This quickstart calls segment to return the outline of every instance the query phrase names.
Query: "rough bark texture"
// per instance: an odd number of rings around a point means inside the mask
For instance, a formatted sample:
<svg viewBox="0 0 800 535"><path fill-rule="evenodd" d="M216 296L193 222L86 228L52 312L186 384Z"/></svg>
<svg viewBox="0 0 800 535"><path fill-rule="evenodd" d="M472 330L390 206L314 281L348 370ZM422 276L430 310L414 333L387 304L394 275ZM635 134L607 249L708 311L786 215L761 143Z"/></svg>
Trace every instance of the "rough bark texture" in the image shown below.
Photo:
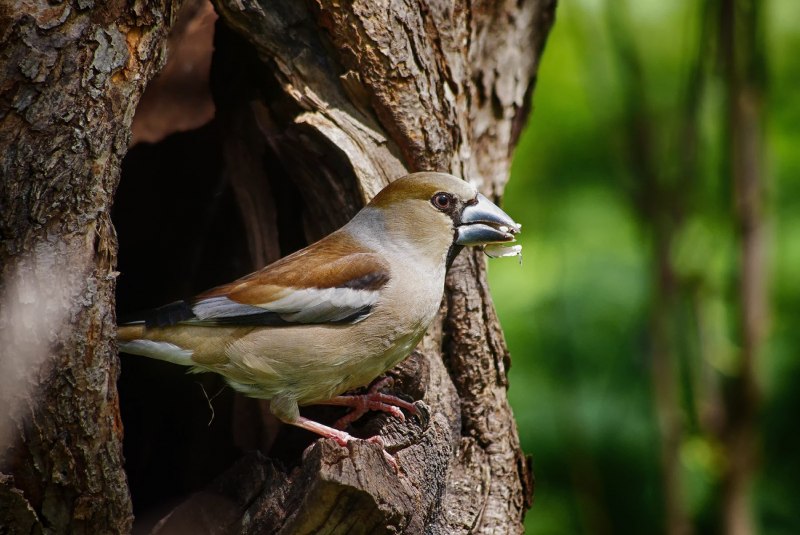
<svg viewBox="0 0 800 535"><path fill-rule="evenodd" d="M121 428L116 386L118 363L113 342L116 239L108 213L127 145L134 108L146 82L158 68L173 7L171 2L95 4L92 0L56 2L33 1L5 2L0 7L0 264L0 406L0 530L4 533L125 533L131 528L131 505L121 458Z"/></svg>
<svg viewBox="0 0 800 535"><path fill-rule="evenodd" d="M390 180L416 170L444 170L476 183L487 194L498 198L507 179L510 156L525 117L540 52L553 18L554 2L405 3L401 2L252 2L219 1L215 4L221 20L248 42L244 45L231 36L217 35L215 64L242 57L248 45L259 57L250 67L261 72L246 81L227 72L225 85L216 92L218 128L238 135L224 135L223 167L236 169L230 176L250 240L251 258L269 258L279 247L279 237L260 231L271 208L247 201L271 196L263 184L293 184L302 198L305 241L316 239L342 224ZM515 423L506 397L509 356L490 300L482 254L462 253L450 271L441 318L412 357L393 371L395 389L430 407L429 418L400 423L379 415L368 420L361 434L380 432L400 463L400 474L395 474L381 462L378 447L358 443L345 450L320 439L288 467L258 455L248 456L204 491L194 495L157 526L159 534L188 529L256 533L522 533L522 519L530 503L533 486L529 463L520 450ZM256 130L263 136L262 149L252 136ZM236 486L242 474L248 474L248 485ZM281 434L277 448L290 440Z"/></svg>

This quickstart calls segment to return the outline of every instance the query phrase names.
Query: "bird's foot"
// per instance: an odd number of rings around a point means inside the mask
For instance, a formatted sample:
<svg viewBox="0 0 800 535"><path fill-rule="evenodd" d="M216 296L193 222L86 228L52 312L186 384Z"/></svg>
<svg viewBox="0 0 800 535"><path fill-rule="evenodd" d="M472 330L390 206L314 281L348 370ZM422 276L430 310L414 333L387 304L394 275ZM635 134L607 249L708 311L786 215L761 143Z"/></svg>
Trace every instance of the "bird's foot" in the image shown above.
<svg viewBox="0 0 800 535"><path fill-rule="evenodd" d="M378 392L386 388L390 387L394 385L394 378L388 375L375 380L370 384L368 389L368 393L373 393Z"/></svg>
<svg viewBox="0 0 800 535"><path fill-rule="evenodd" d="M296 426L307 430L313 432L326 438L331 438L341 446L345 447L350 442L359 439L341 430L332 428L301 416L291 423ZM377 435L365 440L371 443L379 445L383 453L385 459L395 472L399 473L399 467L394 457L386 451L384 442L380 436Z"/></svg>
<svg viewBox="0 0 800 535"><path fill-rule="evenodd" d="M381 393L380 389L392 382L391 378L387 377L373 384L366 394L337 396L324 404L353 407L351 411L334 423L334 427L340 430L345 428L351 423L357 420L370 410L386 412L405 422L405 416L400 409L404 409L413 415L418 414L418 409L414 404L392 395Z"/></svg>
<svg viewBox="0 0 800 535"><path fill-rule="evenodd" d="M345 446L349 442L356 439L355 437L344 431L330 427L320 423L301 416L300 416L295 420L288 423L307 430L317 434L323 437L332 439L337 442L340 446Z"/></svg>
<svg viewBox="0 0 800 535"><path fill-rule="evenodd" d="M385 448L385 444L381 436L377 435L369 438L367 441L374 444L378 444L381 448L385 459L387 462L393 469L395 473L399 473L399 467L395 458L391 454L387 452Z"/></svg>

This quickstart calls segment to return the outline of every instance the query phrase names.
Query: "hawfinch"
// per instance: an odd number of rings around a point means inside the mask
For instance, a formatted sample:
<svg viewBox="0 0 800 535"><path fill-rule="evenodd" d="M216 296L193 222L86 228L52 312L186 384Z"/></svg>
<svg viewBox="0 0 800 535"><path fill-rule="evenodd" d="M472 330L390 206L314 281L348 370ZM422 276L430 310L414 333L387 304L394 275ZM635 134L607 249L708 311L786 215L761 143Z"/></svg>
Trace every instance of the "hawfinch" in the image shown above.
<svg viewBox="0 0 800 535"><path fill-rule="evenodd" d="M402 418L401 408L414 412L415 406L396 397L379 392L382 382L362 396L345 396L341 394L366 385L407 357L419 342L437 312L442 300L446 270L463 246L490 245L514 241L520 227L510 217L468 183L449 174L426 172L400 178L386 187L346 225L321 240L239 280L211 289L191 300L177 302L155 310L145 320L121 325L118 331L119 348L124 352L150 357L222 375L235 390L252 397L270 400L270 411L282 421L336 440L341 446L354 439L350 434L300 416L298 406L317 404L351 406L354 410L337 423L340 429L369 410L382 410Z"/></svg>

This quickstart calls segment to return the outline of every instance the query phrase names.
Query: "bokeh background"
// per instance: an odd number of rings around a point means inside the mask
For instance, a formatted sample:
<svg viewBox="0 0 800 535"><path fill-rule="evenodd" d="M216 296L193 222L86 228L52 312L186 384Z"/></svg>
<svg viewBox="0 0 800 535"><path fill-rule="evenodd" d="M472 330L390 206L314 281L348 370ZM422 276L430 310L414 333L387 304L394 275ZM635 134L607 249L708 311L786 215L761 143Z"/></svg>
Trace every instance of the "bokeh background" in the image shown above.
<svg viewBox="0 0 800 535"><path fill-rule="evenodd" d="M490 261L490 283L512 356L510 395L525 451L532 455L536 482L535 503L525 522L529 534L713 533L800 534L800 168L800 2L796 0L743 1L727 0L563 0L541 64L531 118L517 151L503 207L523 224L523 262L507 259Z"/></svg>

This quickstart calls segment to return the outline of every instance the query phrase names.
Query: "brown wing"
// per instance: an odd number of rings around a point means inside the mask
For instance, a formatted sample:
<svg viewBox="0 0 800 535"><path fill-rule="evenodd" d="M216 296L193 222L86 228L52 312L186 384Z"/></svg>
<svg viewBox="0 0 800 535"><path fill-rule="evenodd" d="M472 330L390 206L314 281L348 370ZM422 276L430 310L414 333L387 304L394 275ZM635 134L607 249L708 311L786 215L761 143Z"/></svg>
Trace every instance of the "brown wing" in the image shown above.
<svg viewBox="0 0 800 535"><path fill-rule="evenodd" d="M379 255L371 251L366 251L341 231L237 281L215 288L198 296L192 307L196 321L232 324L257 320L275 324L276 320L287 323L315 323L359 321L365 317L378 301L379 291L389 280L389 267Z"/></svg>

